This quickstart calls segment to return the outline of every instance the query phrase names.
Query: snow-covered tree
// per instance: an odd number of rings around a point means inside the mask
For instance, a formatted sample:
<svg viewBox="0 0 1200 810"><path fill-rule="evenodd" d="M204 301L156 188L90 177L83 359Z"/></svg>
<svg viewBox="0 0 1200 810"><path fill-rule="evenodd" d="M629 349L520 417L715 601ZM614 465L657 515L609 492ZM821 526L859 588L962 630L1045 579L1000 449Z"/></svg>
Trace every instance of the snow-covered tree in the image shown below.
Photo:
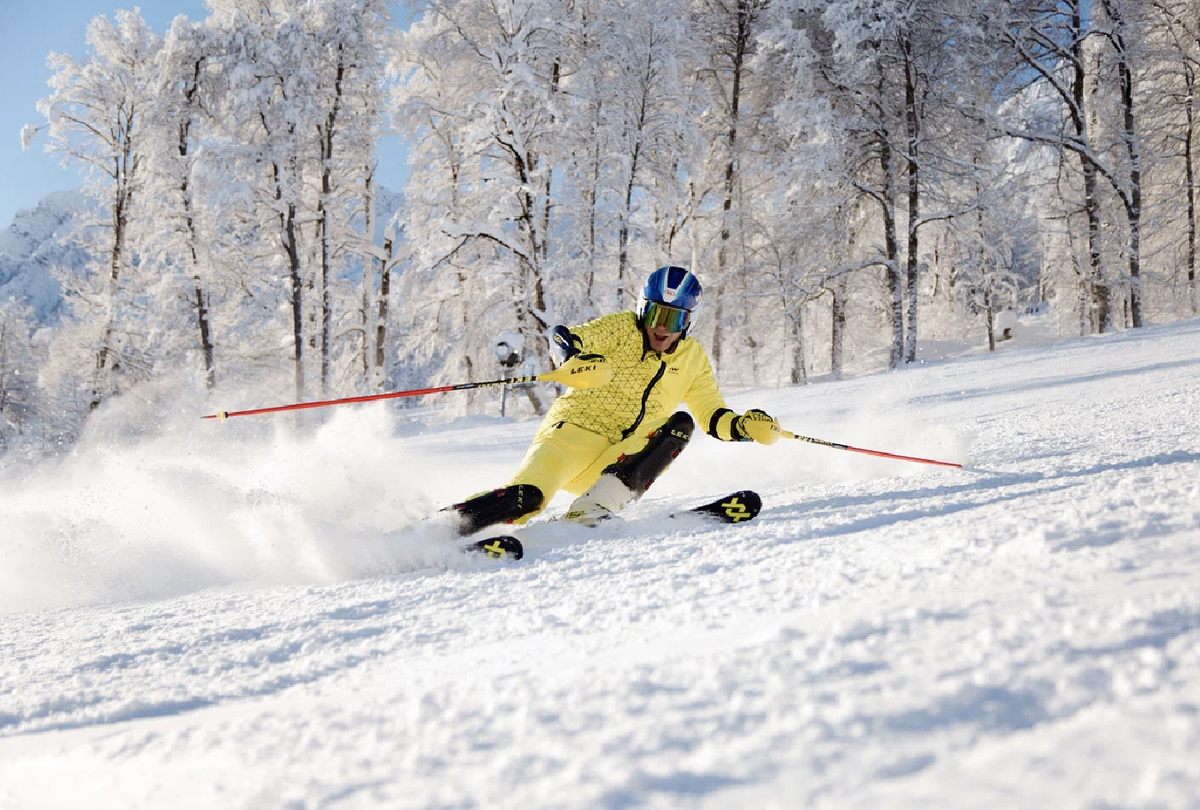
<svg viewBox="0 0 1200 810"><path fill-rule="evenodd" d="M762 31L770 27L769 0L696 0L693 9L693 30L706 43L696 70L708 95L702 129L711 150L706 158L701 198L713 197L716 229L710 253L704 260L709 291L706 306L711 311L712 335L709 349L714 366L720 373L725 337L726 295L745 282L746 257L743 250L746 174L753 168L746 161L761 133L762 122L769 114L771 99L767 85L759 80L752 63Z"/></svg>
<svg viewBox="0 0 1200 810"><path fill-rule="evenodd" d="M148 335L133 313L141 306L141 291L129 276L136 271L131 249L131 230L136 227L144 131L144 112L149 103L154 62L160 42L137 12L116 12L114 22L103 16L93 19L87 34L88 54L81 62L64 53L50 55L52 94L38 103L49 135L48 150L61 155L64 164L78 164L86 170L86 190L103 205L109 220L87 224L82 237L95 257L86 274L64 280L75 323L61 334L69 343L55 347L56 355L70 354L73 359L62 367L71 375L63 384L76 386L75 377L89 389L88 407L94 410L105 398L123 389L124 384L144 378L150 370ZM27 147L37 130L27 127L23 134Z"/></svg>
<svg viewBox="0 0 1200 810"><path fill-rule="evenodd" d="M460 282L476 285L488 307L502 307L503 319L476 323L459 349L479 357L490 352L490 339L505 323L527 337L525 345L538 363L546 361L553 308L547 284L549 240L546 200L551 191L552 159L559 153L555 137L560 122L558 89L568 21L561 5L547 0L504 0L495 3L476 0L434 0L405 38L399 61L406 75L401 120L437 160L414 166L414 181L431 186L440 199L431 210L415 200L407 226L419 254L418 264L426 270L448 275L451 290ZM437 146L437 137L416 129L434 120L433 127L448 127L449 141ZM451 97L443 89L457 85L468 89ZM536 411L543 407L532 389L527 393ZM446 211L435 221L432 215L438 209ZM468 282L466 275L484 274Z"/></svg>
<svg viewBox="0 0 1200 810"><path fill-rule="evenodd" d="M1139 127L1139 92L1136 85L1143 55L1135 45L1133 12L1141 6L1121 0L1102 0L1096 3L1073 0L1007 0L998 7L1007 30L1004 37L1019 61L1013 69L1013 81L1019 89L1033 82L1046 86L1057 108L1037 107L1037 118L1001 121L1000 130L1006 134L1068 151L1078 163L1082 182L1082 210L1086 220L1088 268L1080 291L1083 310L1095 312L1094 327L1103 332L1115 327L1118 296L1128 297L1131 326L1143 325L1141 272L1143 195L1143 160ZM1125 243L1120 248L1128 270L1122 271L1105 264L1103 199L1100 184L1106 182L1125 217Z"/></svg>
<svg viewBox="0 0 1200 810"><path fill-rule="evenodd" d="M164 275L178 275L177 294L184 298L194 314L195 341L206 386L212 388L216 381L216 357L211 309L212 270L202 220L209 211L198 198L193 178L215 96L220 86L213 74L220 54L206 27L179 17L173 22L160 50L147 125L144 218L154 224L144 231L143 254L148 261L154 261Z"/></svg>
<svg viewBox="0 0 1200 810"><path fill-rule="evenodd" d="M1200 196L1198 169L1197 97L1200 74L1200 8L1194 0L1153 0L1146 10L1143 32L1150 65L1143 77L1149 148L1162 159L1147 166L1147 218L1150 223L1147 246L1151 255L1160 256L1167 267L1165 275L1170 291L1162 306L1181 313L1195 315L1200 311L1196 285L1198 237L1197 208ZM1181 190L1184 204L1178 204Z"/></svg>
<svg viewBox="0 0 1200 810"><path fill-rule="evenodd" d="M23 435L31 432L36 421L38 407L36 381L39 362L32 338L34 326L33 314L29 307L10 300L0 304L0 457L21 440Z"/></svg>
<svg viewBox="0 0 1200 810"><path fill-rule="evenodd" d="M384 76L385 43L381 36L390 18L383 0L330 0L307 9L304 26L314 51L311 60L319 69L313 90L319 178L316 196L316 239L319 251L317 272L321 293L320 318L322 391L329 391L338 340L349 333L356 336L347 346L349 366L365 376L365 359L369 338L366 327L368 264L375 258L373 181L375 145L380 135L379 125ZM357 260L364 278L361 305L352 305L348 289L345 302L338 302L334 286L340 271L352 255ZM359 327L343 326L336 337L332 331L345 308L353 307Z"/></svg>
<svg viewBox="0 0 1200 810"><path fill-rule="evenodd" d="M301 398L494 377L493 339L503 331L523 334L528 372L545 368L548 328L632 305L644 272L665 263L688 264L706 285L706 303L697 328L726 384L805 383L811 375L913 363L920 339L993 339L993 317L1023 296L1052 297L1067 330L1101 331L1197 312L1196 78L1200 63L1196 0L479 0L428 0L414 6L410 29L398 37L383 0L210 0L205 20L176 20L161 41L133 11L93 21L84 59L54 55L52 93L41 105L50 149L89 171L88 190L102 211L74 237L91 258L86 268L59 261L64 317L31 343L39 372L38 431L70 442L90 409L145 379L211 387L252 385ZM402 198L378 186L379 143L395 129L407 140L412 173ZM470 411L490 401L482 392L450 403ZM530 389L530 410L544 406Z"/></svg>
<svg viewBox="0 0 1200 810"><path fill-rule="evenodd" d="M618 306L632 306L640 289L641 274L632 270L630 256L631 235L635 232L639 204L652 190L655 180L669 175L677 167L672 154L678 131L677 121L684 113L679 60L686 31L683 21L684 6L644 0L630 3L607 43L611 51L611 83L606 84L616 94L607 105L606 122L615 129L608 143L616 163L614 175L618 179L616 299Z"/></svg>

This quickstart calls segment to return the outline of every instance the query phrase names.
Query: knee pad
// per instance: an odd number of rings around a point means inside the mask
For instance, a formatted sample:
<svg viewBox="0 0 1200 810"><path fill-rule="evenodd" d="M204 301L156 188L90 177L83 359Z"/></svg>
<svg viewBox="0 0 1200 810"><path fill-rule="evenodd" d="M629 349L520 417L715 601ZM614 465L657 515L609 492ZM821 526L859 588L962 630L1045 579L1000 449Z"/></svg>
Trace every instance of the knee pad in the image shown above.
<svg viewBox="0 0 1200 810"><path fill-rule="evenodd" d="M615 475L634 493L635 498L641 496L688 444L694 430L694 419L686 412L680 411L675 413L652 435L644 448L632 455L623 457L605 469L604 473Z"/></svg>
<svg viewBox="0 0 1200 810"><path fill-rule="evenodd" d="M536 485L520 484L498 489L475 496L461 503L455 504L447 509L457 512L460 521L455 530L461 535L468 535L486 527L498 523L512 523L523 517L540 511L544 503L544 495Z"/></svg>

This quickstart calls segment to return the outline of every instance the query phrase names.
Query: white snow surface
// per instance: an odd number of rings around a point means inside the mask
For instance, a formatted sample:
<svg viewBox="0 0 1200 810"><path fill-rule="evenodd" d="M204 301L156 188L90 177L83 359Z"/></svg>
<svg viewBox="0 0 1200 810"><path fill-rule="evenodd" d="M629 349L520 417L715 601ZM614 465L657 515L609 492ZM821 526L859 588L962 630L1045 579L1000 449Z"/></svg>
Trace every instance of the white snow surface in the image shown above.
<svg viewBox="0 0 1200 810"><path fill-rule="evenodd" d="M202 422L187 413L151 439L97 431L69 459L0 477L0 808L240 808L285 807L494 808L1198 808L1200 790L1200 323L1190 322L1050 345L1020 347L837 383L736 393L732 406L766 408L793 432L893 452L969 462L965 471L888 461L787 440L770 447L724 444L701 436L623 521L593 530L540 522L525 529L526 560L504 565L458 554L431 516L438 506L504 482L537 426L485 418L423 426L384 406L340 408L319 426L285 417ZM759 490L766 506L756 522L729 528L664 518L671 511L742 487Z"/></svg>

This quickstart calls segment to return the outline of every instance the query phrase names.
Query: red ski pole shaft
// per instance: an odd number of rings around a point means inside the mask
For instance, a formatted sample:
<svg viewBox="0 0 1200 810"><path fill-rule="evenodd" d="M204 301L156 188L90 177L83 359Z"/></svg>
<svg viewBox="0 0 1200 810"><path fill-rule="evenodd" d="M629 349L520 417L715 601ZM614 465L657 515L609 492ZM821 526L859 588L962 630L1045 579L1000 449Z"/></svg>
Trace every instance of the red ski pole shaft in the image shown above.
<svg viewBox="0 0 1200 810"><path fill-rule="evenodd" d="M227 418L326 407L336 405L366 402L480 388L484 387L506 385L539 381L539 375L533 375L508 379L469 383L422 389L417 389L320 401L304 402L284 405L237 411L220 411L215 414L207 415L200 418L222 420Z"/></svg>
<svg viewBox="0 0 1200 810"><path fill-rule="evenodd" d="M594 388L604 386L612 379L612 369L600 355L577 355L556 369L545 373L504 379L367 395L320 401L306 402L237 411L221 411L201 418L223 420L231 417L264 414L366 402L488 387L537 382L554 382L577 388Z"/></svg>
<svg viewBox="0 0 1200 810"><path fill-rule="evenodd" d="M885 458L962 469L962 464L917 457L889 453L881 451L871 450L799 435L786 431L781 431L782 437L794 439L831 448Z"/></svg>

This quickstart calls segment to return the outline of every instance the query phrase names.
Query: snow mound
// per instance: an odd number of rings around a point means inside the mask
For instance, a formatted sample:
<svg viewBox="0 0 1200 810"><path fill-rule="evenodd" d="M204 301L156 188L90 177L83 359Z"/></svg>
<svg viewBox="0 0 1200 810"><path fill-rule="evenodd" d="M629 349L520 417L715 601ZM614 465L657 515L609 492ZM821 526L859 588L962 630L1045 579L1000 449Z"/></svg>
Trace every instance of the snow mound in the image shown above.
<svg viewBox="0 0 1200 810"><path fill-rule="evenodd" d="M346 408L314 431L296 431L285 422L245 426L194 421L169 425L155 438L116 438L101 429L88 435L68 458L31 470L11 471L1 486L0 506L5 514L5 563L0 568L0 611L139 599L158 599L220 586L327 582L413 569L467 564L446 540L449 533L435 524L409 529L449 500L432 482L448 471L447 463L409 448L404 440L391 435L391 418L383 408Z"/></svg>

